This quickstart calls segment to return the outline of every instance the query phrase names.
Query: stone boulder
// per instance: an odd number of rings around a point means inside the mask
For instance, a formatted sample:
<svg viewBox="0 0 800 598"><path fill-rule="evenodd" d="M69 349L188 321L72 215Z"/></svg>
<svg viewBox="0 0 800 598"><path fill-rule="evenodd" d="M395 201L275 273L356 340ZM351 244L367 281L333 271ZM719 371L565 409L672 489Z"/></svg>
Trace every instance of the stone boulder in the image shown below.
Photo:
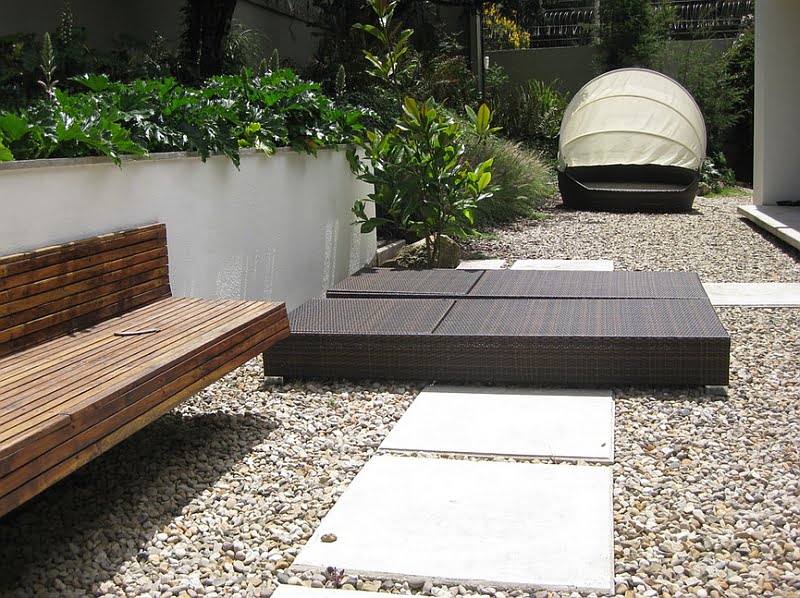
<svg viewBox="0 0 800 598"><path fill-rule="evenodd" d="M407 269L423 269L428 268L425 242L425 238L414 243L407 245L401 249L397 256L393 259L384 263L383 267L391 267ZM456 268L460 262L460 247L456 242L446 235L441 235L441 247L438 262L434 267L441 268Z"/></svg>

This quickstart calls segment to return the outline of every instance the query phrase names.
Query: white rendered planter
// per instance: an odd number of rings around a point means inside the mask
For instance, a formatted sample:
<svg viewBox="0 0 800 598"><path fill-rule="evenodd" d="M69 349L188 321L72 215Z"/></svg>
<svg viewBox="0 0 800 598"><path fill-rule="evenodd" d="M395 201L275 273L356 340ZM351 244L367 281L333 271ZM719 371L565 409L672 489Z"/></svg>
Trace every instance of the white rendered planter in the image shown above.
<svg viewBox="0 0 800 598"><path fill-rule="evenodd" d="M252 150L242 152L240 171L226 157L216 156L203 163L198 157L181 154L156 154L147 159L126 159L121 168L102 158L38 160L0 164L0 256L153 222L163 222L167 224L173 294L180 296L285 301L290 309L313 297L320 296L325 289L372 261L376 253L375 235L361 235L350 209L356 198L365 196L369 188L350 173L344 150L321 150L316 158L283 149L271 158Z"/></svg>

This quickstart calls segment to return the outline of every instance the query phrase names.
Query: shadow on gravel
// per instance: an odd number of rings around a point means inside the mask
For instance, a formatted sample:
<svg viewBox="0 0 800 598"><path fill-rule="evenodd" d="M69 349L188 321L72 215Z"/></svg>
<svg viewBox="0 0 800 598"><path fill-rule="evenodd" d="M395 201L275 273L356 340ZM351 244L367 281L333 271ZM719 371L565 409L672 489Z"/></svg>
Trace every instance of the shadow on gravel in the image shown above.
<svg viewBox="0 0 800 598"><path fill-rule="evenodd" d="M687 211L679 211L675 212L665 211L640 211L619 209L617 210L598 210L580 209L567 206L563 204L553 206L547 209L560 214L585 214L589 215L593 214L612 215L637 215L642 217L671 215L680 216L702 216L703 212L697 208L693 208Z"/></svg>
<svg viewBox="0 0 800 598"><path fill-rule="evenodd" d="M9 592L25 583L28 572L46 570L51 580L58 577L70 584L58 571L69 561L68 568L78 567L68 575L78 587L89 588L84 584L96 577L98 567L112 576L123 562L137 557L145 544L195 498L211 487L254 447L265 440L277 426L273 421L253 414L235 415L220 413L186 416L170 413L96 459L18 509L0 519L0 588Z"/></svg>
<svg viewBox="0 0 800 598"><path fill-rule="evenodd" d="M748 226L752 231L756 233L778 250L796 261L800 262L800 250L797 249L780 239L770 232L760 227L753 222L745 218L739 218L739 220Z"/></svg>

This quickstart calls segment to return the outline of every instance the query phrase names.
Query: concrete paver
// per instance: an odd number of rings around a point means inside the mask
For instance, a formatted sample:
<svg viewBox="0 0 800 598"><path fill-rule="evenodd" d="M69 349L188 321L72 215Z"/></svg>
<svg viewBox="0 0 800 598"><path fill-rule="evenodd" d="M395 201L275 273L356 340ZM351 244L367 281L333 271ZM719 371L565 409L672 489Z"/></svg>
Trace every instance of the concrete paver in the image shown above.
<svg viewBox="0 0 800 598"><path fill-rule="evenodd" d="M718 306L749 306L772 307L800 307L800 283L703 283L704 288L712 304Z"/></svg>
<svg viewBox="0 0 800 598"><path fill-rule="evenodd" d="M436 583L604 592L613 591L612 477L610 467L411 458L380 454L368 462L326 516L293 563L291 570L325 570L330 564L348 572L380 579L403 579L422 576Z"/></svg>
<svg viewBox="0 0 800 598"><path fill-rule="evenodd" d="M610 260L551 260L524 259L516 260L510 267L510 269L519 270L578 270L601 271L614 271L614 263Z"/></svg>
<svg viewBox="0 0 800 598"><path fill-rule="evenodd" d="M567 389L535 390L515 388L442 386L437 385L423 390L384 440L380 448L386 450L435 452L564 459L579 459L609 463L613 461L614 404L610 391L572 390Z"/></svg>

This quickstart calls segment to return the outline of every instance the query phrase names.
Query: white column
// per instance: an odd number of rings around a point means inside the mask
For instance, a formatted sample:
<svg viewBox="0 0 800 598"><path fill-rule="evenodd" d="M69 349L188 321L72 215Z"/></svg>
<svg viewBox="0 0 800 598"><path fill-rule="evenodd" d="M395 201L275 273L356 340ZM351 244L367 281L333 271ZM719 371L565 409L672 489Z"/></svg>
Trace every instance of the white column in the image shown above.
<svg viewBox="0 0 800 598"><path fill-rule="evenodd" d="M800 0L770 0L759 2L756 11L755 68L754 160L754 203L770 205L782 200L800 200L800 33Z"/></svg>

